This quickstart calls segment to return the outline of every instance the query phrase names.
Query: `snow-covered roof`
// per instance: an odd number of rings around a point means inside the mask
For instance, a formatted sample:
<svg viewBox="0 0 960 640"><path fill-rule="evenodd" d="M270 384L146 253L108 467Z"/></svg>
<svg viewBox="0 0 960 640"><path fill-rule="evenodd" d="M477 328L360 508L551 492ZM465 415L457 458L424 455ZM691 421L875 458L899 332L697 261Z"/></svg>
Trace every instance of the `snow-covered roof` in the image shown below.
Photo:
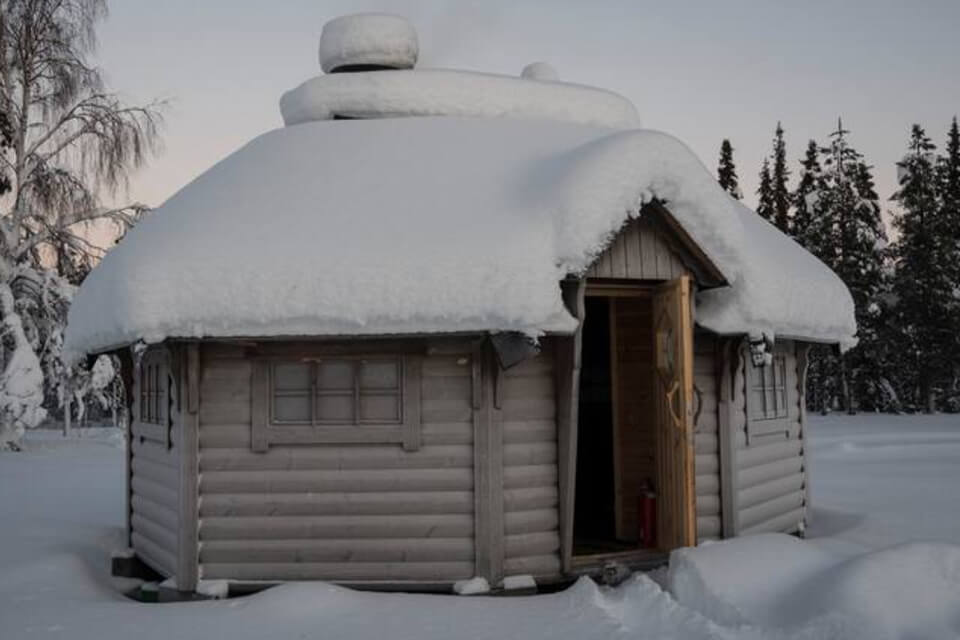
<svg viewBox="0 0 960 640"><path fill-rule="evenodd" d="M530 334L573 331L577 323L563 307L558 282L570 273L582 273L644 202L657 198L725 276L731 286L701 293L696 321L721 333L764 333L850 344L854 333L853 304L847 289L830 270L729 196L688 148L664 133L515 118L463 118L450 116L311 122L272 131L257 138L204 173L133 229L86 279L71 307L66 348L91 353L144 339L152 342L169 337L355 335L516 330Z"/></svg>
<svg viewBox="0 0 960 640"><path fill-rule="evenodd" d="M413 69L320 75L283 94L280 104L285 124L291 125L337 117L360 118L381 118L441 115L492 118L507 117L541 119L618 128L631 128L641 126L635 106L628 99L611 91L583 85L540 79L531 76L521 77L466 71L439 69ZM533 71L544 76L543 66Z"/></svg>

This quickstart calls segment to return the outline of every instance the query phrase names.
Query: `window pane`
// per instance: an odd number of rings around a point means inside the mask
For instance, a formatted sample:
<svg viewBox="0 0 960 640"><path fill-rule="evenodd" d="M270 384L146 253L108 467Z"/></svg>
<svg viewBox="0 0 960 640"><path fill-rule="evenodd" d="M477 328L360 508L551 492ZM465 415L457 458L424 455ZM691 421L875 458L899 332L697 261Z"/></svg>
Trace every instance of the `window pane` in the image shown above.
<svg viewBox="0 0 960 640"><path fill-rule="evenodd" d="M398 395L363 395L360 399L360 419L363 422L390 423L396 423L400 422L400 401Z"/></svg>
<svg viewBox="0 0 960 640"><path fill-rule="evenodd" d="M354 398L352 394L347 395L327 395L317 396L317 420L320 422L352 424L354 421Z"/></svg>
<svg viewBox="0 0 960 640"><path fill-rule="evenodd" d="M309 390L311 386L310 375L310 363L285 363L275 365L273 371L274 389L283 391L288 390L304 391Z"/></svg>
<svg viewBox="0 0 960 640"><path fill-rule="evenodd" d="M763 389L757 389L752 392L751 403L751 416L761 418L765 416L765 399Z"/></svg>
<svg viewBox="0 0 960 640"><path fill-rule="evenodd" d="M274 416L274 420L282 422L293 422L308 423L311 421L310 404L310 395L304 393L303 395L275 396L273 406Z"/></svg>
<svg viewBox="0 0 960 640"><path fill-rule="evenodd" d="M395 360L388 361L365 361L361 364L360 375L360 386L362 390L369 389L397 389L399 384L399 362Z"/></svg>
<svg viewBox="0 0 960 640"><path fill-rule="evenodd" d="M317 383L318 390L352 390L354 386L354 361L335 361L325 361L318 364Z"/></svg>

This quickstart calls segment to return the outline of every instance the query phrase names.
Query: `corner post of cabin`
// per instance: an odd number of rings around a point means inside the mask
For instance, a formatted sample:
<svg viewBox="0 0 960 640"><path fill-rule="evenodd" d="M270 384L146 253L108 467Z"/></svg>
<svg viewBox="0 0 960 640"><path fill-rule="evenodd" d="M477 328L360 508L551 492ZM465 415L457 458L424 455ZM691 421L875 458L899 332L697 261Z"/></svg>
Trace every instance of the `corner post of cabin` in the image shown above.
<svg viewBox="0 0 960 640"><path fill-rule="evenodd" d="M738 466L735 458L737 450L734 432L736 427L735 406L737 395L735 387L736 371L739 366L739 339L724 338L718 341L716 359L718 382L718 417L720 456L722 537L727 538L735 537L738 533Z"/></svg>
<svg viewBox="0 0 960 640"><path fill-rule="evenodd" d="M182 390L180 412L182 446L180 460L180 513L178 533L178 563L176 580L178 591L191 592L196 590L199 574L199 430L200 404L200 356L198 343L192 342L176 347L180 352L179 385Z"/></svg>
<svg viewBox="0 0 960 640"><path fill-rule="evenodd" d="M798 412L800 427L799 437L802 444L801 457L803 464L802 468L804 503L802 522L804 529L811 523L811 511L808 507L811 503L810 489L810 477L807 459L807 436L806 432L807 420L806 400L807 394L807 380L809 365L809 356L812 346L805 343L796 343L796 367L798 383Z"/></svg>
<svg viewBox="0 0 960 640"><path fill-rule="evenodd" d="M582 327L585 314L586 279L568 279L561 283L563 299L567 309L579 322L578 327L572 336L556 337L556 385L559 479L559 505L562 571L569 575L573 569L574 518L576 485L578 412L582 342Z"/></svg>
<svg viewBox="0 0 960 640"><path fill-rule="evenodd" d="M483 339L475 346L473 358L474 468L475 518L475 556L476 574L487 579L491 585L498 585L504 577L504 546L505 530L503 496L503 440L501 411L499 405L499 386L500 366L487 339Z"/></svg>

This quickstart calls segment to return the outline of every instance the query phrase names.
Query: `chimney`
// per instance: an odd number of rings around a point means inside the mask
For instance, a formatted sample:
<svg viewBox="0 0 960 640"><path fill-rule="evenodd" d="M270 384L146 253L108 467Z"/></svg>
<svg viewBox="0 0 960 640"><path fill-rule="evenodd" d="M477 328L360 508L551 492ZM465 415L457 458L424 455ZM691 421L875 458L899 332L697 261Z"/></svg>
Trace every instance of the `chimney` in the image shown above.
<svg viewBox="0 0 960 640"><path fill-rule="evenodd" d="M413 69L417 61L419 50L418 38L414 27L403 17L387 14L364 13L342 16L329 21L323 27L319 48L319 60L324 73L334 73L408 69Z"/></svg>

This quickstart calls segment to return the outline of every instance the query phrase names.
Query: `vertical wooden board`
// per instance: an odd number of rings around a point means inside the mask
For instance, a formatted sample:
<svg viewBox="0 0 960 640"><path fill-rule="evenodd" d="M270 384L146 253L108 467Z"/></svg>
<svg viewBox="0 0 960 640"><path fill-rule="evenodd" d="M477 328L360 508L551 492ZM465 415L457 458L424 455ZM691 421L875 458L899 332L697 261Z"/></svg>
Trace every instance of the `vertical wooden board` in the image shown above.
<svg viewBox="0 0 960 640"><path fill-rule="evenodd" d="M404 397L405 406L404 408L403 447L405 451L418 451L421 446L421 430L422 358L418 356L410 356L405 359L405 370L404 383L406 387Z"/></svg>
<svg viewBox="0 0 960 640"><path fill-rule="evenodd" d="M182 363L178 372L181 387L186 391L185 402L180 403L178 414L181 434L180 461L180 510L179 517L177 586L180 591L191 592L195 590L199 579L199 418L199 389L200 371L199 346L195 342L176 347L186 355L178 360Z"/></svg>
<svg viewBox="0 0 960 640"><path fill-rule="evenodd" d="M642 256L642 273L644 278L649 279L657 279L657 243L653 232L649 225L642 225L640 236Z"/></svg>
<svg viewBox="0 0 960 640"><path fill-rule="evenodd" d="M738 396L735 386L735 373L738 367L739 348L736 339L725 339L719 342L717 359L719 384L718 395L718 406L720 457L722 535L726 538L734 537L739 534L738 527L738 475L739 469L736 459L737 450L734 431L737 420L737 413L735 409L735 403Z"/></svg>
<svg viewBox="0 0 960 640"><path fill-rule="evenodd" d="M629 227L629 233L625 234L627 272L629 276L634 278L642 276L642 260L639 224L637 220L632 220Z"/></svg>
<svg viewBox="0 0 960 640"><path fill-rule="evenodd" d="M695 544L696 537L694 448L692 423L693 365L693 336L690 279L685 275L660 287L654 298L654 319L658 384L658 426L659 492L666 504L658 520L660 546L666 550Z"/></svg>
<svg viewBox="0 0 960 640"><path fill-rule="evenodd" d="M480 409L474 411L474 426L475 556L476 574L485 578L493 585L499 584L503 577L504 551L503 484L503 445L501 411L495 408L495 387L500 365L488 344L484 343L475 356L480 364L482 399Z"/></svg>
<svg viewBox="0 0 960 640"><path fill-rule="evenodd" d="M566 575L573 571L573 546L578 424L580 375L582 348L582 328L585 315L585 299L586 283L583 279L573 282L565 282L562 288L565 303L569 311L579 322L578 327L572 337L556 338L556 387L558 443L559 508L561 547L561 568Z"/></svg>

